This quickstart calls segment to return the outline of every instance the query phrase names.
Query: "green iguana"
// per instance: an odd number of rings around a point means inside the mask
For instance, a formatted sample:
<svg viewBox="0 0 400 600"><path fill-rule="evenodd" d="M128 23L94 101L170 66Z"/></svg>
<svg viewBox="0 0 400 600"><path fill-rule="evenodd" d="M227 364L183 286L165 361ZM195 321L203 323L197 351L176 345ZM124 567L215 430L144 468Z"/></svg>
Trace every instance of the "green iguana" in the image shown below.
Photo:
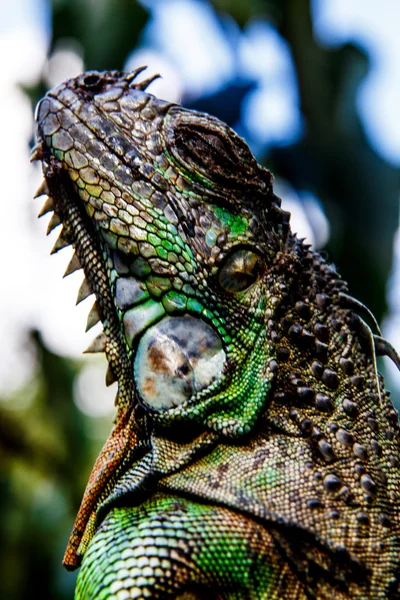
<svg viewBox="0 0 400 600"><path fill-rule="evenodd" d="M69 570L82 564L76 588L76 599L208 598L221 599L399 598L400 471L398 417L376 367L376 355L387 354L400 366L397 352L382 338L374 318L364 306L349 295L347 285L324 259L290 231L289 216L273 192L271 174L257 163L244 141L217 118L158 99L144 91L153 78L138 83L136 72L87 72L50 90L37 107L37 142L32 159L42 161L45 182L37 192L49 194L41 213L53 211L48 230L63 224L54 252L72 243L75 253L66 273L82 267L86 277L79 293L79 300L94 292L96 301L88 319L88 329L100 319L104 330L88 351L105 351L109 366L106 382L118 381L117 414L114 426L94 466L63 560Z"/></svg>

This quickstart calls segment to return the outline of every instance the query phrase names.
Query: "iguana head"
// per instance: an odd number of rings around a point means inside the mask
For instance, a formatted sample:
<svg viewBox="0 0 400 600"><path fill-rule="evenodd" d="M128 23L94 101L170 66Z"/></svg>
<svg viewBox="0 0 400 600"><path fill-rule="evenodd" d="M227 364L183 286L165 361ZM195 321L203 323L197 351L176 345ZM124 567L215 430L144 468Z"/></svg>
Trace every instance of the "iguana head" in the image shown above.
<svg viewBox="0 0 400 600"><path fill-rule="evenodd" d="M270 277L288 240L288 214L280 209L280 200L273 194L270 173L258 165L244 141L218 119L157 99L144 91L150 80L137 84L136 74L88 72L51 90L37 107L38 148L55 216L50 224L64 224L56 249L71 242L77 253L73 267L82 265L87 279L81 297L93 290L97 303L89 318L89 327L100 316L105 330L93 348L105 350L113 377L119 381L119 404L128 410L139 402L153 421L163 424L191 420L230 436L250 431L265 404L275 363L265 338L266 314L274 309L282 290L278 288L278 279Z"/></svg>
<svg viewBox="0 0 400 600"><path fill-rule="evenodd" d="M372 410L382 411L384 405L374 355L387 353L400 366L400 359L391 346L373 332L355 312L371 317L366 308L347 295L347 288L333 268L290 233L288 219L272 189L271 174L258 165L244 141L217 119L155 98L144 91L151 80L136 83L139 70L133 74L88 72L49 91L37 108L37 144L32 158L42 160L45 184L39 191L49 195L41 214L54 210L48 229L63 224L54 252L71 243L76 251L67 272L83 267L86 278L79 294L79 300L94 292L97 301L88 318L88 328L101 319L104 331L92 344L90 351L105 351L110 366L107 381L118 380L118 413L113 430L95 464L70 539L64 562L69 569L77 566L95 530L97 508L115 489L119 478L151 445L149 432L182 431L202 435L237 438L254 430L263 412L264 427L305 439L305 448L314 448L316 459L330 465L340 455L352 461L353 430L359 427L358 440L368 439L356 402L346 397L351 389L356 400L365 392ZM364 478L367 493L372 484Z"/></svg>

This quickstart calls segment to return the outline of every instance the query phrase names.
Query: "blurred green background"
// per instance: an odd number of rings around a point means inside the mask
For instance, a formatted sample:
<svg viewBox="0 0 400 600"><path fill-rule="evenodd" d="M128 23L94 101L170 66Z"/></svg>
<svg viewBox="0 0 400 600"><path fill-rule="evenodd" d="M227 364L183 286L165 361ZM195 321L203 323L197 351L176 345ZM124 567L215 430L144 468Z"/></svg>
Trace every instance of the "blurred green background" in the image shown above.
<svg viewBox="0 0 400 600"><path fill-rule="evenodd" d="M32 18L41 20L49 43L38 74L19 88L32 107L52 84L83 69L126 69L148 60L150 73L165 66L163 92L179 99L184 105L215 114L245 137L260 160L277 175L278 191L292 199L290 207L306 225L306 231L316 246L324 249L350 285L351 292L371 308L380 321L388 314L387 284L393 265L394 240L399 220L399 162L375 147L360 116L358 94L371 68L371 58L365 48L348 42L328 45L315 35L316 4L306 0L216 0L211 3L198 1L70 0L31 1ZM112 410L95 407L101 396L103 363L90 363L90 377L86 360L62 356L63 352L48 342L37 319L26 319L22 341L24 361L28 355L29 368L21 369L20 381L0 393L0 507L2 518L0 556L0 597L10 600L30 597L71 599L76 576L63 570L60 560L94 459L111 426ZM185 43L189 54L197 43L194 65L179 63L177 54L185 52ZM208 44L216 48L212 64L203 59L209 52ZM175 37L181 36L181 46L173 44Z"/></svg>

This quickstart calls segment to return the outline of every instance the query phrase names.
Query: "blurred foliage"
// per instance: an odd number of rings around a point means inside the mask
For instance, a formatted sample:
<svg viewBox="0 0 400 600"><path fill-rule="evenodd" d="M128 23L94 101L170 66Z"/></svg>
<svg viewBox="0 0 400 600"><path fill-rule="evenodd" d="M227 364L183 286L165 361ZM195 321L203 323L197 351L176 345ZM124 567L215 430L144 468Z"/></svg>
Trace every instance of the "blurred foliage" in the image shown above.
<svg viewBox="0 0 400 600"><path fill-rule="evenodd" d="M324 48L316 40L313 34L310 0L279 0L262 2L258 0L243 4L237 0L213 0L217 9L227 10L242 26L255 16L268 16L290 47L296 71L300 98L300 107L305 123L305 134L298 143L284 147L272 148L264 160L274 173L284 178L297 190L310 190L324 203L332 228L332 235L327 249L329 257L337 266L340 273L349 283L351 292L368 306L381 321L386 309L386 284L391 268L393 252L393 238L399 222L399 199L400 176L399 169L390 165L371 146L366 136L356 110L356 94L369 69L368 55L361 49L349 44L337 49ZM223 107L220 106L218 117L223 118Z"/></svg>
<svg viewBox="0 0 400 600"><path fill-rule="evenodd" d="M141 4L130 0L53 0L52 4L53 12L53 46L60 40L71 39L79 43L84 50L85 69L110 70L122 69L124 63L129 52L137 45L143 28L147 22L148 14Z"/></svg>
<svg viewBox="0 0 400 600"><path fill-rule="evenodd" d="M93 443L89 419L83 415L74 402L74 382L82 367L81 362L68 360L54 354L46 348L38 332L32 332L31 337L36 356L36 371L32 380L12 398L0 399L0 508L2 516L2 551L0 555L0 597L12 599L31 597L33 588L38 598L69 598L73 596L74 578L67 575L60 564L69 533L85 487L88 473L102 444Z"/></svg>
<svg viewBox="0 0 400 600"><path fill-rule="evenodd" d="M352 293L363 301L381 318L385 311L385 287L391 266L393 237L398 221L399 173L371 148L356 111L356 91L369 69L368 55L361 49L349 44L336 50L323 47L313 37L310 0L213 0L213 6L228 39L230 29L225 27L227 14L243 32L249 22L267 18L277 29L290 48L297 76L301 110L305 123L305 133L301 140L289 146L269 147L263 160L276 174L285 179L298 191L309 190L322 200L333 230L327 251L349 283ZM37 332L32 337L36 354L36 371L30 384L0 403L0 507L3 522L0 561L0 597L15 600L35 595L43 600L72 598L75 577L65 572L61 565L62 556L90 469L100 445L92 436L93 428L104 429L104 422L84 416L74 403L74 382L82 367L81 363L56 356L46 348ZM122 69L129 54L140 44L144 28L151 17L151 1L147 2L148 10L134 0L52 0L52 30L50 52L68 39L81 49L86 69ZM211 95L187 99L192 107L212 113L240 130L242 102L258 82L236 77ZM44 76L28 93L34 104L44 92L46 85ZM230 37L227 41L232 45L236 40Z"/></svg>

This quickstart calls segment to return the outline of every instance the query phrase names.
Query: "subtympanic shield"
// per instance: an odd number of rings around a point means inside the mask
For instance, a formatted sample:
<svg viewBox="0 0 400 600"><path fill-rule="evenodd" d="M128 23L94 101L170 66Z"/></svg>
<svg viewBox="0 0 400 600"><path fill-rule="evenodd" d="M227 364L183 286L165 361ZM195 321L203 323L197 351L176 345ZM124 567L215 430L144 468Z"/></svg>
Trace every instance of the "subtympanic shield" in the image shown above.
<svg viewBox="0 0 400 600"><path fill-rule="evenodd" d="M195 396L216 381L221 377L226 357L221 340L213 328L200 319L185 314L185 316L167 317L146 331L139 343L134 362L134 375L137 388L143 402L151 408L157 410L165 410L176 407Z"/></svg>

